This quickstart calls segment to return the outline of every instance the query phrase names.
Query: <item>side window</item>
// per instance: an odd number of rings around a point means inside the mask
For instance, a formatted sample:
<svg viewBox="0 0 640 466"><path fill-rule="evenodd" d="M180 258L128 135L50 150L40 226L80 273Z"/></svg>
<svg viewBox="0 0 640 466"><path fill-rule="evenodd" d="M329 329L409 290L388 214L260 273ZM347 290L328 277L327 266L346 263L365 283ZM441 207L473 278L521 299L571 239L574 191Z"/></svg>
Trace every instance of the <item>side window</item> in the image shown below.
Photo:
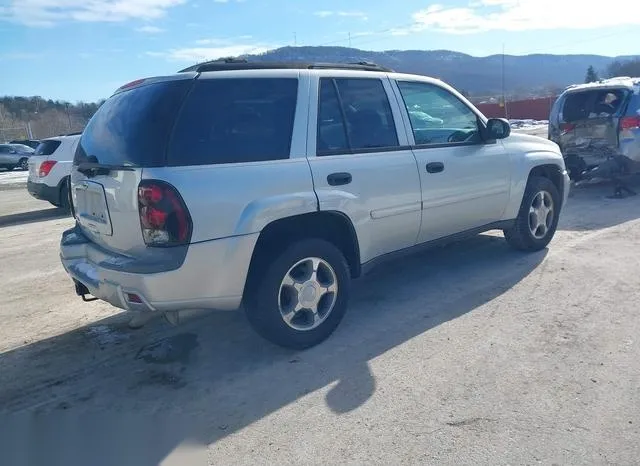
<svg viewBox="0 0 640 466"><path fill-rule="evenodd" d="M461 143L470 143L481 142L478 117L469 107L448 91L436 85L426 83L398 81L398 86L408 113L412 128L416 145L427 145Z"/></svg>
<svg viewBox="0 0 640 466"><path fill-rule="evenodd" d="M9 153L9 147L7 146L0 146L0 153Z"/></svg>
<svg viewBox="0 0 640 466"><path fill-rule="evenodd" d="M318 119L317 151L319 155L327 155L341 153L374 151L380 149L398 147L399 144L391 109L387 95L381 80L377 79L357 78L321 78L320 83L320 89Z"/></svg>
<svg viewBox="0 0 640 466"><path fill-rule="evenodd" d="M179 115L168 151L168 165L177 166L218 164L289 159L299 81L295 78L222 78L197 80Z"/></svg>

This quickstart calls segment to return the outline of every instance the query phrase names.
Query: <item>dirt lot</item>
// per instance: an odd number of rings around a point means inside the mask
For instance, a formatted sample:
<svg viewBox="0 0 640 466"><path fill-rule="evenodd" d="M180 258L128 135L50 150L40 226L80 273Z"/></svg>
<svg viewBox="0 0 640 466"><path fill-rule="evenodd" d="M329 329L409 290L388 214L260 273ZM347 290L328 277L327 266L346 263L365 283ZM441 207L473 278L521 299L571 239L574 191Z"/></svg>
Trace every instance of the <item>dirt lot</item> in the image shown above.
<svg viewBox="0 0 640 466"><path fill-rule="evenodd" d="M281 350L263 341L250 330L242 313L220 313L194 319L176 328L158 320L138 331L128 330L124 316L104 303L85 303L77 298L58 260L58 239L71 220L28 196L23 189L0 189L0 318L0 413L13 416L11 435L2 435L0 455L26 453L27 447L11 441L26 433L41 440L28 450L56 465L51 453L66 445L71 454L64 464L158 464L180 445L191 444L201 460L216 464L637 464L640 453L640 322L638 303L640 299L640 198L608 199L611 186L595 185L576 188L563 214L560 229L548 250L528 256L509 250L500 234L488 234L385 266L355 284L352 306L336 334L323 345L302 353ZM57 436L53 445L34 434L24 415L38 414ZM108 447L102 449L87 440L89 422L109 436ZM18 455L3 464L22 464Z"/></svg>

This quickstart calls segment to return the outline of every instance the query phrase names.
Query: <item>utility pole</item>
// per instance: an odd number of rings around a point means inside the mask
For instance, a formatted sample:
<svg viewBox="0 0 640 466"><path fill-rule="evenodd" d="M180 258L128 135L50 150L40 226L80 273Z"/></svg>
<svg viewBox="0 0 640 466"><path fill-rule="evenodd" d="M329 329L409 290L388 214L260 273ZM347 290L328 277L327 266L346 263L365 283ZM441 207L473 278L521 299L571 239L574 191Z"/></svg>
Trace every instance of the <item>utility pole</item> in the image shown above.
<svg viewBox="0 0 640 466"><path fill-rule="evenodd" d="M502 47L502 100L504 108L505 116L508 120L508 113L506 97L505 84L505 46L503 42Z"/></svg>
<svg viewBox="0 0 640 466"><path fill-rule="evenodd" d="M351 39L351 34L349 31L348 36L349 46L351 49L352 44Z"/></svg>
<svg viewBox="0 0 640 466"><path fill-rule="evenodd" d="M68 119L68 132L71 133L71 120L69 110L69 104L67 103L65 103L65 106Z"/></svg>
<svg viewBox="0 0 640 466"><path fill-rule="evenodd" d="M298 33L294 32L294 47L297 47L297 34Z"/></svg>

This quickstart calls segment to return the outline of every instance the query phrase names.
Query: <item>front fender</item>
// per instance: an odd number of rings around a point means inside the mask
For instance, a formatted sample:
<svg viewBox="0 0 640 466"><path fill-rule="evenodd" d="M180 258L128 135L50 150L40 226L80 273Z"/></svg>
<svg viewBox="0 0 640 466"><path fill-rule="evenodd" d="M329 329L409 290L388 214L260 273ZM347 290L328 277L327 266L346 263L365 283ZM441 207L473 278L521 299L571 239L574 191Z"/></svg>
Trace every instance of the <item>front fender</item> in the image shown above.
<svg viewBox="0 0 640 466"><path fill-rule="evenodd" d="M564 189L563 190L563 202L568 193L568 177L563 157L558 148L558 152L547 150L538 150L522 153L512 159L511 197L505 210L504 219L509 220L517 217L521 204L529 177L531 173L536 167L547 166L554 166L563 176Z"/></svg>

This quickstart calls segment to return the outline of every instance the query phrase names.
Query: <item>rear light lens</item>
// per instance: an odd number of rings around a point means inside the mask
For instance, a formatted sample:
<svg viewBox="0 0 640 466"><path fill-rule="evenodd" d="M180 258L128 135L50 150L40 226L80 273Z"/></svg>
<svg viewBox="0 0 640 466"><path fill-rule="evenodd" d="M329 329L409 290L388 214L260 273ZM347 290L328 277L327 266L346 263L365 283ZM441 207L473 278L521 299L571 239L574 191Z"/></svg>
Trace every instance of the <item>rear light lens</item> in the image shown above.
<svg viewBox="0 0 640 466"><path fill-rule="evenodd" d="M138 190L138 205L140 221L143 237L146 245L154 247L164 247L184 245L189 243L192 231L192 224L189 212L183 200L175 188L168 183L156 180L143 180L140 184Z"/></svg>
<svg viewBox="0 0 640 466"><path fill-rule="evenodd" d="M620 129L623 130L637 129L640 128L640 116L632 116L630 117L625 117L621 119L620 125Z"/></svg>
<svg viewBox="0 0 640 466"><path fill-rule="evenodd" d="M575 129L576 125L571 123L562 123L560 126L561 131L565 133L573 131Z"/></svg>
<svg viewBox="0 0 640 466"><path fill-rule="evenodd" d="M56 161L52 161L49 160L42 162L40 166L38 175L42 178L47 176L55 165L56 165Z"/></svg>

